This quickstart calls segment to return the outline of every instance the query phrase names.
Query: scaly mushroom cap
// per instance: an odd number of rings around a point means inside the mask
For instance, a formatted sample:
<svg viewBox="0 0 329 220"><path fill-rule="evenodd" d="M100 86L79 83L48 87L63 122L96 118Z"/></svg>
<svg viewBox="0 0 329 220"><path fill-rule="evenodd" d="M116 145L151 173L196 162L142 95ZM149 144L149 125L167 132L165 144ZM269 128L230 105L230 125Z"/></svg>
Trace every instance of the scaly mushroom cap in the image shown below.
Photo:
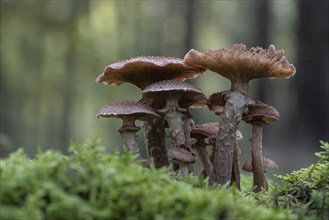
<svg viewBox="0 0 329 220"><path fill-rule="evenodd" d="M168 155L174 159L172 160L175 160L187 163L194 163L195 161L195 154L193 153L189 150L184 148L178 147L174 146L176 147L172 147L168 152Z"/></svg>
<svg viewBox="0 0 329 220"><path fill-rule="evenodd" d="M158 106L164 105L165 101L166 101L167 97L174 96L180 96L179 103L178 101L179 106L183 108L187 108L192 105L203 101L205 97L203 93L199 89L195 87L191 84L187 82L172 80L166 80L152 84L144 89L142 93L143 93L143 100L149 100L153 107L154 102Z"/></svg>
<svg viewBox="0 0 329 220"><path fill-rule="evenodd" d="M221 91L223 92L219 92L213 93L213 94L209 96L208 101L208 106L209 110L214 111L217 115L222 113L224 109L225 104L227 99L226 100L226 95L230 92L228 91Z"/></svg>
<svg viewBox="0 0 329 220"><path fill-rule="evenodd" d="M256 100L255 104L248 106L248 113L245 113L242 118L246 123L258 125L262 126L279 120L279 112L272 106L263 103Z"/></svg>
<svg viewBox="0 0 329 220"><path fill-rule="evenodd" d="M263 158L263 168L264 170L269 168L272 169L278 168L278 165L272 160L268 158L264 157ZM252 160L247 160L244 164L242 168L245 172L251 172L253 171Z"/></svg>
<svg viewBox="0 0 329 220"><path fill-rule="evenodd" d="M182 59L175 58L171 57L137 57L111 64L105 67L104 71L97 77L96 82L99 83L104 82L102 83L118 86L125 82L131 83L143 90L145 88L149 85L153 83L165 80L174 79L182 81L188 79L192 79L196 77L205 71L205 69L200 67L196 68L184 63Z"/></svg>
<svg viewBox="0 0 329 220"><path fill-rule="evenodd" d="M191 128L191 138L204 138L213 137L217 135L219 127L219 123L208 123L204 124L196 125L195 126Z"/></svg>
<svg viewBox="0 0 329 220"><path fill-rule="evenodd" d="M270 45L267 50L260 47L253 47L249 50L246 50L246 46L242 44L234 44L231 48L225 49L221 49L214 51L202 52L192 49L185 55L184 60L185 63L205 68L215 72L229 79L233 82L247 82L252 79L264 77L275 78L288 78L294 75L296 71L294 65L289 63L284 55L284 51L275 49L274 45Z"/></svg>
<svg viewBox="0 0 329 220"><path fill-rule="evenodd" d="M118 103L116 103L112 104L102 107L97 115L97 118L102 117L108 118L111 117L117 118L121 118L129 116L142 121L147 120L152 117L161 117L156 113L151 109L151 108L140 102L126 101Z"/></svg>

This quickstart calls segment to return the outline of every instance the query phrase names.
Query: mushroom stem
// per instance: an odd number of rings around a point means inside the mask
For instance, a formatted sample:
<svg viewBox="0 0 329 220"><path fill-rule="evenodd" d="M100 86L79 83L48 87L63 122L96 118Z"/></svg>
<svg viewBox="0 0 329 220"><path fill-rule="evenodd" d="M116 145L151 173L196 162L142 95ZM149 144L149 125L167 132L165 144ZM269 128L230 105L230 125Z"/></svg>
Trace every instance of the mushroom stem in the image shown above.
<svg viewBox="0 0 329 220"><path fill-rule="evenodd" d="M183 121L183 126L185 142L185 148L190 149L191 149L190 132L191 134L191 124L193 121L193 119L185 114L184 114L182 119ZM189 174L194 172L194 168L193 164L189 164ZM189 111L187 110L186 110L187 112Z"/></svg>
<svg viewBox="0 0 329 220"><path fill-rule="evenodd" d="M140 151L138 142L136 132L140 130L140 128L136 126L129 125L125 126L124 124L119 130L119 132L121 136L124 147L124 148L126 151L128 150L132 152L138 156L138 159L141 159Z"/></svg>
<svg viewBox="0 0 329 220"><path fill-rule="evenodd" d="M266 189L265 176L263 168L262 149L262 126L257 125L253 125L252 128L250 142L251 140L251 153L252 159L253 175L253 179L254 183L253 184L254 188L254 192L258 192L262 190L263 187L264 191Z"/></svg>
<svg viewBox="0 0 329 220"><path fill-rule="evenodd" d="M197 139L197 141L194 145L194 149L195 148L197 152L201 162L203 166L203 170L205 171L206 175L206 176L210 176L211 172L212 172L213 168L212 162L210 160L209 155L206 149L206 145L207 145L203 139Z"/></svg>
<svg viewBox="0 0 329 220"><path fill-rule="evenodd" d="M189 174L189 164L187 163L181 162L177 162L179 165L179 176L183 178L186 178Z"/></svg>
<svg viewBox="0 0 329 220"><path fill-rule="evenodd" d="M145 143L147 148L148 154L150 160L152 159L154 160L154 164L156 168L160 168L165 166L169 166L169 162L167 154L167 150L165 144L165 127L163 121L163 119L153 119L155 120L143 122L142 127L144 131L145 135Z"/></svg>
<svg viewBox="0 0 329 220"><path fill-rule="evenodd" d="M243 93L239 91L232 91L228 96L229 98L226 103L224 109L223 113L219 117L219 122L221 126L219 128L217 140L216 139L215 156L213 166L214 168L210 180L212 182L221 184L225 184L231 180L232 169L233 159L233 152L234 146L236 142L236 133L238 125L242 118L242 115L246 108L247 100L245 93L246 86L232 86L233 89L239 88L243 89Z"/></svg>
<svg viewBox="0 0 329 220"><path fill-rule="evenodd" d="M164 117L165 119L168 123L170 130L172 141L172 145L175 146L185 146L185 138L183 126L182 114L179 112L173 109L172 110L166 111Z"/></svg>
<svg viewBox="0 0 329 220"><path fill-rule="evenodd" d="M241 189L240 184L240 167L239 156L241 152L238 146L237 141L234 146L233 159L232 175L231 178L231 185L235 184L236 186L239 190Z"/></svg>

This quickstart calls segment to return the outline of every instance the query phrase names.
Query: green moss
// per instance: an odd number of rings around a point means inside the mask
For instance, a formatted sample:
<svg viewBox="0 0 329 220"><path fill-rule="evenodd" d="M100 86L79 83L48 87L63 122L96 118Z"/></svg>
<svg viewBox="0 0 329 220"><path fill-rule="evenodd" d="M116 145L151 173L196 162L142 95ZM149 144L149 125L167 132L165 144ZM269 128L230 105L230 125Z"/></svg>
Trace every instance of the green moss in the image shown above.
<svg viewBox="0 0 329 220"><path fill-rule="evenodd" d="M96 219L298 219L299 212L293 213L290 205L289 195L294 196L292 189L299 189L300 185L286 186L285 194L281 196L282 190L278 185L272 186L270 192L257 194L246 192L241 192L235 189L216 186L209 186L207 180L192 177L182 180L176 177L167 169L143 168L131 154L120 155L119 153L107 154L103 148L97 146L96 142L79 145L73 143L70 148L71 154L66 156L54 151L47 151L36 155L35 159L30 160L21 149L10 155L10 157L1 161L0 168L1 185L0 192L0 219L47 219L52 220L79 219L83 220ZM310 198L302 203L311 210L326 206L328 202L323 193L328 185L327 177L319 167L313 167L312 175L320 177L310 185L311 190ZM251 185L251 180L243 180L243 185ZM289 183L294 177L281 177ZM323 166L329 159L323 159L318 166ZM328 156L321 153L322 158ZM316 215L309 216L319 216L317 211ZM319 186L323 191L319 190Z"/></svg>

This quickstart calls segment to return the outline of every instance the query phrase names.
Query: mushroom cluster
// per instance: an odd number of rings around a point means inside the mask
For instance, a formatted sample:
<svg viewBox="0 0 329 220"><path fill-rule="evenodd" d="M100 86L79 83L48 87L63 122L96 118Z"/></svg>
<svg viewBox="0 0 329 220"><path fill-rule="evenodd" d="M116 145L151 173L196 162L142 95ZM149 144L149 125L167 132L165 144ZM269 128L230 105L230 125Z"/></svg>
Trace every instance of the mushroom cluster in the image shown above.
<svg viewBox="0 0 329 220"><path fill-rule="evenodd" d="M248 50L244 44L236 44L229 48L214 51L200 52L193 49L188 52L183 59L168 57L138 57L122 61L106 66L103 72L97 77L96 82L117 86L126 82L133 84L141 89L141 100L136 102L128 101L108 105L101 109L97 117L114 117L123 119L123 126L119 129L125 149L131 151L136 154L138 159L153 163L156 168L172 165L173 169L177 170L181 178L193 173L193 165L198 155L203 167L200 175L209 177L210 182L214 184L233 184L240 188L240 166L239 161L240 149L236 141L242 138L242 134L238 130L239 124L242 120L252 125L250 143L251 141L251 160L243 166L243 169L253 173L255 193L269 188L263 169L277 167L276 163L262 156L262 126L278 120L279 114L275 108L259 101L254 101L248 95L248 84L250 80L258 78L288 78L294 75L296 71L294 66L287 61L282 50L276 50L272 44L267 50L256 46ZM185 80L195 78L208 69L232 81L230 90L216 92L208 97L200 90ZM199 125L194 125L193 118L189 108L207 107L219 117L219 122ZM145 135L145 143L149 158L143 159L140 154L140 148L136 139L136 132L141 129L135 125L135 120L143 121L142 127ZM170 134L171 142L168 150L165 141L165 132L167 128ZM272 164L268 165L269 160Z"/></svg>

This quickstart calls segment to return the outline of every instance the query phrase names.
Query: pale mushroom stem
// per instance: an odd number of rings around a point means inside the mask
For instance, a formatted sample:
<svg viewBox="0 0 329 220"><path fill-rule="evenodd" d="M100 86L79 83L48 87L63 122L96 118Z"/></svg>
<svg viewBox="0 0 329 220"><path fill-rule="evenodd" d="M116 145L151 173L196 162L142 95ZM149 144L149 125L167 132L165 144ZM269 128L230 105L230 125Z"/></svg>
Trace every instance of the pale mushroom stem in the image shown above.
<svg viewBox="0 0 329 220"><path fill-rule="evenodd" d="M240 164L239 160L240 150L238 146L237 141L234 146L233 161L232 173L231 180L231 185L235 184L236 186L239 190L241 189L240 184Z"/></svg>
<svg viewBox="0 0 329 220"><path fill-rule="evenodd" d="M250 142L251 140L251 154L252 158L253 176L253 181L254 191L257 192L261 191L262 189L266 190L266 180L263 168L262 149L262 126L257 125L253 125L252 128Z"/></svg>
<svg viewBox="0 0 329 220"><path fill-rule="evenodd" d="M214 163L213 164L214 169L209 181L221 184L225 184L231 180L232 169L233 161L233 156L234 146L236 142L236 132L238 128L238 125L242 118L242 115L245 110L247 103L246 92L247 86L241 83L241 84L232 86L232 89L240 89L238 90L234 90L227 96L229 97L225 105L223 113L219 117L219 121L220 125L216 142Z"/></svg>
<svg viewBox="0 0 329 220"><path fill-rule="evenodd" d="M165 166L169 166L169 162L167 154L167 150L165 144L165 126L163 122L163 119L154 119L151 121L143 122L142 126L145 134L145 143L147 148L149 159L154 161L154 164L156 168L160 168Z"/></svg>
<svg viewBox="0 0 329 220"><path fill-rule="evenodd" d="M204 170L205 170L207 176L211 176L210 175L213 169L213 166L208 153L206 149L206 145L207 145L204 140L197 139L197 142L193 145L195 145L194 149L195 148L197 152L201 162Z"/></svg>
<svg viewBox="0 0 329 220"><path fill-rule="evenodd" d="M173 97L172 99L168 99L166 103L166 106L164 110L164 117L165 119L168 123L171 135L172 143L173 146L185 146L185 136L183 126L183 117L182 113L178 111L179 107L178 106L178 97Z"/></svg>
<svg viewBox="0 0 329 220"><path fill-rule="evenodd" d="M119 131L122 139L122 142L126 151L128 150L132 152L138 156L138 159L141 159L139 144L138 144L136 132L140 130L140 128L136 126L122 126Z"/></svg>
<svg viewBox="0 0 329 220"><path fill-rule="evenodd" d="M186 178L189 174L189 164L187 163L181 162L177 162L179 166L179 176L183 178Z"/></svg>

